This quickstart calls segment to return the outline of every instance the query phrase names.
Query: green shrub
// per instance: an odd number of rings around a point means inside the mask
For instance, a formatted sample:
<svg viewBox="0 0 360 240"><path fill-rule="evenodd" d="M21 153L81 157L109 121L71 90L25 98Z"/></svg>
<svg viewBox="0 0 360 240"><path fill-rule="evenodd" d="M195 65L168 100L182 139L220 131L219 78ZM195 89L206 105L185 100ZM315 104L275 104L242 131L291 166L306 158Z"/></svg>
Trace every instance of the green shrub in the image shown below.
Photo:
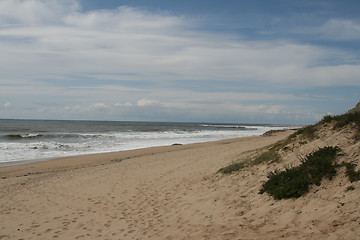
<svg viewBox="0 0 360 240"><path fill-rule="evenodd" d="M320 185L323 177L326 177L331 180L331 179L336 173L335 167L334 167L333 163L336 157L336 156L340 149L337 147L325 147L307 156L307 159L303 160L302 165L307 171L310 175L312 184Z"/></svg>
<svg viewBox="0 0 360 240"><path fill-rule="evenodd" d="M350 163L344 163L344 164L346 168L346 174L348 177L350 181L350 182L359 181L360 179L360 170L356 171L355 170L356 164Z"/></svg>
<svg viewBox="0 0 360 240"><path fill-rule="evenodd" d="M327 116L324 116L322 120L321 119L320 123L329 123L333 121L331 120L335 119L330 115L325 115Z"/></svg>
<svg viewBox="0 0 360 240"><path fill-rule="evenodd" d="M269 180L263 184L262 188L259 193L262 194L265 192L274 197L274 199L290 198L294 197L298 198L299 197L308 191L310 183L309 177L303 173L303 169L299 168L294 168L290 169L286 169L285 171L279 173L273 172L269 174Z"/></svg>
<svg viewBox="0 0 360 240"><path fill-rule="evenodd" d="M322 178L327 176L330 180L336 173L335 167L333 163L340 148L336 147L324 147L306 157L298 167L287 169L282 172L273 172L268 175L269 180L263 184L259 193L262 194L266 192L270 195L274 197L274 199L293 198L297 198L308 192L310 184L320 185Z"/></svg>

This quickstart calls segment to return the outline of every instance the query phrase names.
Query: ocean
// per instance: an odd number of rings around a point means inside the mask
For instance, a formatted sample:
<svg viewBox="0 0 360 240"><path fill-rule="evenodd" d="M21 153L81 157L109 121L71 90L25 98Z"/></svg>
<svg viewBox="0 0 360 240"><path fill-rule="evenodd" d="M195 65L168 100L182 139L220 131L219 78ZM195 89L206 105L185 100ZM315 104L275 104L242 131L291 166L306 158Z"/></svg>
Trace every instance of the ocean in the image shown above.
<svg viewBox="0 0 360 240"><path fill-rule="evenodd" d="M16 164L25 161L39 161L53 158L78 155L129 150L158 146L163 146L175 144L187 144L212 141L231 138L261 135L267 131L292 128L295 126L284 125L252 124L230 124L208 123L189 123L155 122L93 121L47 120L0 120L0 163Z"/></svg>

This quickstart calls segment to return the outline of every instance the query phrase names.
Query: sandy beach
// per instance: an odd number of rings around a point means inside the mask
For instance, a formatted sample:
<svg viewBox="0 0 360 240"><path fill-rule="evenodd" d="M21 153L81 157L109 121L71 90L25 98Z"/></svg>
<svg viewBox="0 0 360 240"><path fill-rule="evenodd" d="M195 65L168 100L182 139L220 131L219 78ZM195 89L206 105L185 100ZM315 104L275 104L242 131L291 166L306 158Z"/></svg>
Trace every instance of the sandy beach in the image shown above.
<svg viewBox="0 0 360 240"><path fill-rule="evenodd" d="M266 181L268 172L276 166L264 164L227 176L216 174L219 169L260 149L287 137L294 132L290 130L267 136L260 136L232 139L206 143L160 147L112 153L73 157L0 168L0 239L239 239L356 239L360 234L359 226L360 220L359 207L351 201L359 195L359 190L345 192L343 188L349 184L344 178L336 179L327 187L334 190L327 193L322 186L314 190L305 198L276 201L266 194L258 194L262 182ZM341 189L335 187L342 185Z"/></svg>

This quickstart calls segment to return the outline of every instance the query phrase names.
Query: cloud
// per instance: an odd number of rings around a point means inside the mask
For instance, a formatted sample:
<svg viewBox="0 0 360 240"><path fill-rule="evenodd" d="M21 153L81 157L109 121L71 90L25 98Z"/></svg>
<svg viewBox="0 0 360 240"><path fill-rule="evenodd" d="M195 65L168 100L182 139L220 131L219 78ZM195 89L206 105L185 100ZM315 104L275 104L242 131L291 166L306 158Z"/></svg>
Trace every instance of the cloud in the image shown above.
<svg viewBox="0 0 360 240"><path fill-rule="evenodd" d="M33 25L37 25L46 23L49 24L54 24L58 23L70 12L78 11L81 8L77 0L2 0L0 3L0 24L4 26L19 25L26 26Z"/></svg>
<svg viewBox="0 0 360 240"><path fill-rule="evenodd" d="M100 10L83 13L77 12L67 16L64 19L64 23L84 29L101 29L102 31L106 31L122 33L150 34L159 33L167 30L171 31L172 27L180 26L184 24L181 17L172 16L164 13L160 14L156 14L142 10L125 6L121 6L113 10Z"/></svg>
<svg viewBox="0 0 360 240"><path fill-rule="evenodd" d="M111 73L137 73L131 76L121 75L117 79L132 79L165 82L181 79L198 80L229 80L244 81L251 79L257 81L282 82L293 82L298 79L308 86L317 81L313 73L325 75L327 70L334 71L342 62L336 64L325 69L317 66L324 65L328 61L343 55L344 60L354 57L349 53L331 50L305 44L305 45L282 41L251 41L237 40L231 35L221 35L217 33L199 32L197 23L193 24L191 20L181 16L174 16L164 13L153 13L125 6L112 10L100 10L88 12L81 12L78 2L71 4L67 1L4 1L1 21L10 27L0 28L0 36L5 42L0 48L3 57L0 61L0 70L8 79L43 78L50 75L55 77L61 75L65 71L75 76L80 73L102 75ZM343 79L351 84L358 84L353 80L360 75L354 70L352 79ZM350 29L357 29L356 23L340 22ZM337 21L328 23L328 28L341 24ZM17 9L23 9L24 17L17 13ZM24 26L28 19L31 25ZM53 13L60 8L59 13Z"/></svg>
<svg viewBox="0 0 360 240"><path fill-rule="evenodd" d="M93 107L97 109L108 109L109 107L109 106L103 103L97 103L93 104Z"/></svg>
<svg viewBox="0 0 360 240"><path fill-rule="evenodd" d="M158 102L153 100L145 99L146 98L142 99L137 102L137 106L143 107L147 106L151 106L157 104Z"/></svg>

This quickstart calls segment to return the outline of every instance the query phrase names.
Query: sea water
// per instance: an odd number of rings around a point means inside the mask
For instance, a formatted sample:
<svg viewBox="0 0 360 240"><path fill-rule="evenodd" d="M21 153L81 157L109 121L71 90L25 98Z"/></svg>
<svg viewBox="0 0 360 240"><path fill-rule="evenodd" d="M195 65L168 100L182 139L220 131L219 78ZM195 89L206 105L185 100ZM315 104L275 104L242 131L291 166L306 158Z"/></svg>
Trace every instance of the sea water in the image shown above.
<svg viewBox="0 0 360 240"><path fill-rule="evenodd" d="M287 129L293 127L288 125L274 125L260 124L256 125L242 124L187 123L159 122L127 122L105 121L68 121L46 120L0 120L0 163L16 163L24 161L38 161L52 158L76 155L111 152L137 149L158 146L163 146L175 144L186 144L212 141L230 138L261 135L267 131L273 130Z"/></svg>

